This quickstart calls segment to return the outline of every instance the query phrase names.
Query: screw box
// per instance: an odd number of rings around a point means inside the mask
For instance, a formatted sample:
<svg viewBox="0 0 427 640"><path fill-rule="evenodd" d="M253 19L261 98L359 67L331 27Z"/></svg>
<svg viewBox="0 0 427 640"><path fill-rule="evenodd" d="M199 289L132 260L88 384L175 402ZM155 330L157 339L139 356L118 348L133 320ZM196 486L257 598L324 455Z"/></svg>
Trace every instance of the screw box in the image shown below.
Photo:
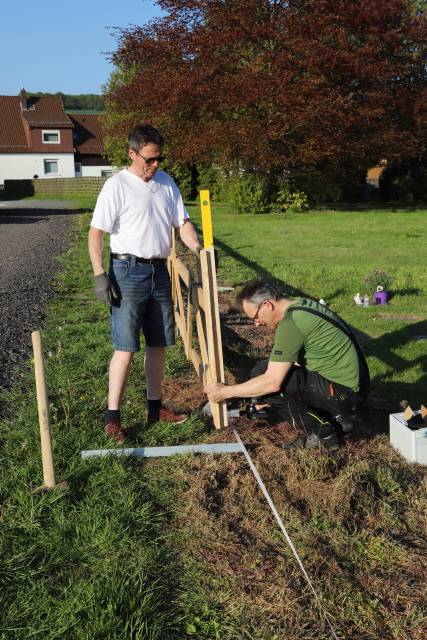
<svg viewBox="0 0 427 640"><path fill-rule="evenodd" d="M409 462L414 462L423 465L427 465L427 427L422 427L416 430L412 430L408 428L407 423L402 413L397 413L389 415L390 435L390 442L393 447L400 452L403 457Z"/></svg>

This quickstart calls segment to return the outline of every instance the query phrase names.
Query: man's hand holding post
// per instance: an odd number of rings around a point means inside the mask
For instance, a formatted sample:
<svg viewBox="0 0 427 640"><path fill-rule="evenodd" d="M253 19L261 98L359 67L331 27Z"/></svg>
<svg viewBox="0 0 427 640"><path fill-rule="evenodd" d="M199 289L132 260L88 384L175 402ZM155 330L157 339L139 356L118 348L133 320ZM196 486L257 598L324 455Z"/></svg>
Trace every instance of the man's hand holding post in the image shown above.
<svg viewBox="0 0 427 640"><path fill-rule="evenodd" d="M228 395L227 394L227 385L220 382L216 382L212 383L204 385L204 391L208 397L209 401L218 403L227 399Z"/></svg>

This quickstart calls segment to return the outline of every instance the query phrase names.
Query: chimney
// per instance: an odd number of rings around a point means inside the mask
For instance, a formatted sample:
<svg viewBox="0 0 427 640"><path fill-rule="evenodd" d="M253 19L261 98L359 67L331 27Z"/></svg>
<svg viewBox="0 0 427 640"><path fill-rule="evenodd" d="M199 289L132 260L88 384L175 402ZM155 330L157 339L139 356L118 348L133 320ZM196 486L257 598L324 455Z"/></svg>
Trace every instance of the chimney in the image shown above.
<svg viewBox="0 0 427 640"><path fill-rule="evenodd" d="M20 100L21 110L24 111L28 110L28 99L27 94L24 88L22 88L19 95L20 96Z"/></svg>

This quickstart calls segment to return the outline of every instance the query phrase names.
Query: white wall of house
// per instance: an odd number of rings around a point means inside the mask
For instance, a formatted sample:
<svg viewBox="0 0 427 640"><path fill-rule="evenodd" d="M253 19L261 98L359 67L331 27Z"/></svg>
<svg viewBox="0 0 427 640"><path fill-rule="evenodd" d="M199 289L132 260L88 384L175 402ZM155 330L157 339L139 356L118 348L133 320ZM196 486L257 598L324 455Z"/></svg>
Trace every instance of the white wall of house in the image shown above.
<svg viewBox="0 0 427 640"><path fill-rule="evenodd" d="M103 171L108 171L112 172L112 166L86 166L82 165L81 168L81 174L79 174L83 177L97 177L101 176Z"/></svg>
<svg viewBox="0 0 427 640"><path fill-rule="evenodd" d="M3 184L5 179L31 179L36 175L40 178L69 178L75 176L74 161L74 155L71 153L20 153L16 154L0 153L0 184Z"/></svg>

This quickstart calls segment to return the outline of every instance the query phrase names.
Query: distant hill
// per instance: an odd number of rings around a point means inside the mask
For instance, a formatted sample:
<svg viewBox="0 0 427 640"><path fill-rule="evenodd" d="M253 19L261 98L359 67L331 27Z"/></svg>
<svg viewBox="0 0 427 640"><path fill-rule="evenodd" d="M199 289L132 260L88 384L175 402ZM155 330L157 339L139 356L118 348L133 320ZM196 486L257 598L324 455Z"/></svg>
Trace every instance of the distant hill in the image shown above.
<svg viewBox="0 0 427 640"><path fill-rule="evenodd" d="M41 96L56 95L61 97L65 110L72 110L81 111L81 110L97 112L104 110L104 103L102 95L92 94L81 94L75 95L65 94L61 92L54 93L42 92L32 92L28 91L28 95Z"/></svg>
<svg viewBox="0 0 427 640"><path fill-rule="evenodd" d="M81 114L88 115L105 115L106 111L105 110L93 109L88 109L84 108L80 109L70 109L66 108L66 113L69 115L77 115Z"/></svg>

